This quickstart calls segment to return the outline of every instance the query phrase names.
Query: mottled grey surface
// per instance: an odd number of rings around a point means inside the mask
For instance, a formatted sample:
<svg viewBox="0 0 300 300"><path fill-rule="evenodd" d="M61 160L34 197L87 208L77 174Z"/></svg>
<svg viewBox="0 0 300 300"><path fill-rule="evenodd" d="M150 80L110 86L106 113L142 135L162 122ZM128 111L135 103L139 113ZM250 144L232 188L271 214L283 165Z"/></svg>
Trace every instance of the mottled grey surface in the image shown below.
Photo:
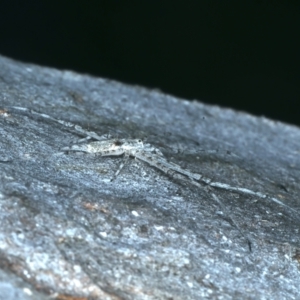
<svg viewBox="0 0 300 300"><path fill-rule="evenodd" d="M110 181L123 157L103 157L74 153L61 153L60 149L73 143L80 137L76 132L56 123L30 114L9 110L9 106L26 107L62 120L69 121L100 134L109 133L118 138L141 138L159 148L169 160L196 173L200 173L217 181L262 192L279 199L287 205L300 212L300 130L296 127L230 110L186 101L152 90L121 84L113 81L21 63L0 57L0 283L0 293L7 295L6 299L74 299L70 296L95 299L299 299L300 273L299 265L300 255L299 215L268 200L211 188L198 188L187 182L179 182L144 163L131 159L116 180ZM212 198L212 192L220 199L244 234L239 231L228 216ZM250 253L245 234L253 241Z"/></svg>

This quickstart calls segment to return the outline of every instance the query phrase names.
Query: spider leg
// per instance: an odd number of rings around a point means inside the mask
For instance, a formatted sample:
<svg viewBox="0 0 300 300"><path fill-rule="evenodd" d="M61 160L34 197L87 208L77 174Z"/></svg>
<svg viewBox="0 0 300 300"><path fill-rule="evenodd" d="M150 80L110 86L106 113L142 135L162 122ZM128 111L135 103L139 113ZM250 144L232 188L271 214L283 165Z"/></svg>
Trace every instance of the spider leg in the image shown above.
<svg viewBox="0 0 300 300"><path fill-rule="evenodd" d="M93 152L89 151L88 144L79 144L81 145L76 144L74 145L68 146L61 148L62 151L66 151L67 152L71 151L80 152L91 153Z"/></svg>
<svg viewBox="0 0 300 300"><path fill-rule="evenodd" d="M60 124L64 126L75 130L79 133L85 136L87 136L96 140L101 141L105 140L108 138L104 135L100 136L94 132L83 129L81 126L73 124L73 123L57 119L54 118L46 114L36 112L36 111L27 108L21 107L12 106L7 108L19 111L26 112L39 117L53 121Z"/></svg>
<svg viewBox="0 0 300 300"><path fill-rule="evenodd" d="M87 137L80 139L77 140L76 143L84 143L90 140L91 138L92 137L88 136Z"/></svg>
<svg viewBox="0 0 300 300"><path fill-rule="evenodd" d="M246 188L240 187L235 187L224 183L216 182L199 174L190 172L181 168L181 167L173 163L167 161L163 158L154 154L150 155L144 151L142 152L137 152L133 155L138 159L141 160L171 176L178 179L182 179L182 177L176 175L175 173L184 175L190 179L190 183L198 187L202 187L199 182L201 182L213 188L222 189L227 191L231 191L260 198L261 199L267 199L297 214L298 217L298 212L275 197L271 197L266 194L260 192L256 192Z"/></svg>
<svg viewBox="0 0 300 300"><path fill-rule="evenodd" d="M234 187L227 184L222 183L218 182L211 182L210 181L209 186L225 190L239 193L249 195L260 198L261 199L267 199L283 207L292 211L297 214L299 213L296 210L289 206L284 203L278 199L274 197L271 197L266 194L264 194L260 192L256 192L246 188L238 187Z"/></svg>
<svg viewBox="0 0 300 300"><path fill-rule="evenodd" d="M184 180L182 175L184 175L190 179L190 183L200 188L202 187L198 180L202 181L208 185L214 187L211 184L211 180L207 178L203 178L201 175L189 172L183 169L179 166L173 163L168 162L163 159L158 159L158 157L147 155L144 153L141 154L136 152L135 156L136 158L148 163L150 165L159 169L165 173L172 176L174 178L180 180ZM250 252L252 251L252 246L251 240L242 230L239 226L235 219L231 217L228 211L225 206L213 192L212 194L213 198L218 204L225 213L227 215L228 215L233 224L239 231L247 241Z"/></svg>
<svg viewBox="0 0 300 300"><path fill-rule="evenodd" d="M243 236L246 240L247 241L250 252L252 252L252 244L251 240L247 234L240 228L238 224L233 217L231 217L230 213L226 207L217 196L213 193L212 192L212 197L218 204L225 213L231 220L233 224Z"/></svg>
<svg viewBox="0 0 300 300"><path fill-rule="evenodd" d="M167 161L163 156L152 154L153 153L149 154L147 152L143 151L137 151L132 155L134 156L138 159L148 163L150 165L159 169L165 173L167 174L174 173L179 173L186 176L187 177L191 180L195 180L200 181L207 184L210 182L210 179L206 178L199 174L195 173L193 173L182 168L178 165L174 163L170 162Z"/></svg>
<svg viewBox="0 0 300 300"><path fill-rule="evenodd" d="M114 175L110 181L113 181L119 174L127 163L129 158L129 155L125 154L125 155L122 161Z"/></svg>

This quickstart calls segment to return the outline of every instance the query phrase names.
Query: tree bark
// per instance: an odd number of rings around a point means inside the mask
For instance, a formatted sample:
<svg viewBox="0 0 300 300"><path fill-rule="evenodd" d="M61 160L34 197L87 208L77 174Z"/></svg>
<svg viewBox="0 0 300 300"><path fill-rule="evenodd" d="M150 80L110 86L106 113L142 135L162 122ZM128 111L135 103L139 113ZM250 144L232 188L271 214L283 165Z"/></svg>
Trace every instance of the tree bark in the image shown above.
<svg viewBox="0 0 300 300"><path fill-rule="evenodd" d="M96 299L257 299L262 298L293 299L299 297L300 278L299 274L300 246L299 226L300 130L293 126L231 110L176 98L158 91L122 84L115 81L21 63L0 56L0 295L6 293L8 299L47 299L51 296L57 299L68 296ZM116 138L140 138L160 149L168 160L190 171L229 185L248 189L270 196L265 199L206 186L196 187L187 180L175 179L138 160L130 159L120 174L111 181L123 158L119 157L101 157L76 153L62 153L61 149L84 137L75 130L29 112L14 110L12 106L25 107L57 119L71 122L100 135L108 133ZM272 201L272 197L281 200L286 208ZM248 238L252 244L249 251Z"/></svg>

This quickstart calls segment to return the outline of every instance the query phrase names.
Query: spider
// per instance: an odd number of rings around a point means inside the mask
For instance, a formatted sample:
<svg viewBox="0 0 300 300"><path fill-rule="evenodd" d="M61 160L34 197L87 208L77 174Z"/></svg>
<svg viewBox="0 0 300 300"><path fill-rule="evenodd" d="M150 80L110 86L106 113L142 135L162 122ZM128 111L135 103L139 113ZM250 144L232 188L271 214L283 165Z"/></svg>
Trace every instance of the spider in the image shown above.
<svg viewBox="0 0 300 300"><path fill-rule="evenodd" d="M22 107L10 107L10 109L25 112L44 118L51 120L66 127L75 129L79 133L86 136L86 137L80 140L80 144L75 144L71 146L61 148L62 151L77 151L96 154L102 156L119 156L123 155L127 158L132 157L148 164L153 167L174 178L180 180L187 180L194 185L201 188L203 184L210 187L249 195L263 199L268 199L292 211L298 215L297 211L276 198L270 196L266 194L248 189L248 188L232 186L228 184L214 181L200 174L195 173L185 169L174 163L168 161L160 150L148 143L144 143L141 139L114 139L109 135L104 135L100 136L94 132L85 130L81 126L68 122L54 118L46 114L36 112L30 109ZM213 199L228 213L226 208L214 193L212 193ZM125 164L123 160L114 176L115 178L119 174ZM247 237L250 250L251 250L251 246L250 239ZM231 218L236 227L241 231L235 221ZM92 139L97 141L88 141Z"/></svg>

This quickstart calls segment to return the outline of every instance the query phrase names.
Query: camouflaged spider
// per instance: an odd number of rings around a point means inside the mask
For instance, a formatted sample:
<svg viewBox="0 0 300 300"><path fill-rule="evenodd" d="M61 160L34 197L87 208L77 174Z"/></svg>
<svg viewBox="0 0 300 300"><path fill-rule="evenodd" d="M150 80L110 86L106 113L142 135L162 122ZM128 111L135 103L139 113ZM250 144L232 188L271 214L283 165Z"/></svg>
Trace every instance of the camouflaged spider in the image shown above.
<svg viewBox="0 0 300 300"><path fill-rule="evenodd" d="M187 180L192 184L198 187L203 187L203 184L210 187L248 195L263 199L267 199L298 214L298 212L278 199L265 194L248 189L248 188L232 186L224 183L214 181L200 174L194 173L185 169L174 163L167 161L162 152L157 148L147 143L143 143L142 139L112 139L111 136L107 135L100 136L94 132L86 130L79 126L72 123L57 119L45 114L36 112L27 108L19 107L10 107L11 109L26 112L59 123L66 127L75 129L79 133L86 136L85 138L80 140L80 144L62 148L63 151L79 151L89 153L93 153L102 156L119 156L123 155L127 158L132 157L148 164L162 171L162 172L179 180ZM214 193L212 193L213 199L221 205L222 209L226 211L228 210L226 208ZM124 162L123 161L114 176L118 175L124 166ZM241 231L235 221L231 218L236 227ZM246 237L249 243L249 247L251 250L250 239ZM97 141L83 143L92 139Z"/></svg>
<svg viewBox="0 0 300 300"><path fill-rule="evenodd" d="M112 139L110 135L104 135L100 136L94 132L83 129L81 126L65 121L54 118L46 114L36 112L30 109L22 107L8 107L11 109L30 113L55 122L61 124L66 127L75 129L79 133L86 136L86 138L80 140L81 144L71 146L62 148L63 151L80 151L88 153L95 153L101 156L116 156L125 155L125 157L133 157L146 163L160 170L166 174L179 179L187 178L191 183L199 187L202 187L201 183L211 187L249 195L263 199L268 199L284 207L289 209L298 214L296 210L288 206L278 199L265 194L241 187L236 187L220 182L215 182L208 178L200 174L194 173L185 169L174 163L167 161L162 152L150 144L146 144L140 139ZM115 175L119 174L125 163L122 163ZM93 139L97 141L86 143L81 143Z"/></svg>

